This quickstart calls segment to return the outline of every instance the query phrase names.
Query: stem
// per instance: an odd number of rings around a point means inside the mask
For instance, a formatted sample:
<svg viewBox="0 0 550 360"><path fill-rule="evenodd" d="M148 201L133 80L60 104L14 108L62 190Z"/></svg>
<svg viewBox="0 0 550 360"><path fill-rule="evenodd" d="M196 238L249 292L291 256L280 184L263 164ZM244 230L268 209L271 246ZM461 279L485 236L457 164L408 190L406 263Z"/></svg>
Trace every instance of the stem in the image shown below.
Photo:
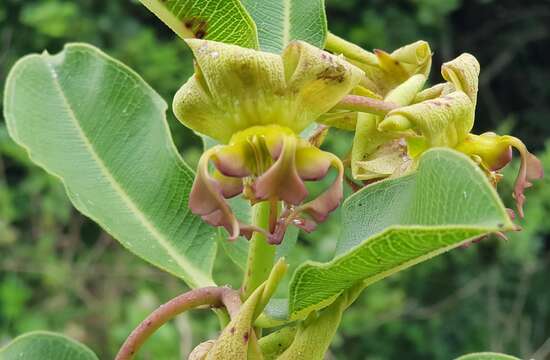
<svg viewBox="0 0 550 360"><path fill-rule="evenodd" d="M187 310L201 306L206 305L213 307L220 307L225 306L231 316L234 316L238 311L241 303L237 292L227 287L204 287L187 292L173 299L162 305L154 311L132 331L120 349L115 360L128 360L132 359L139 349L152 334L164 324L176 316Z"/></svg>
<svg viewBox="0 0 550 360"><path fill-rule="evenodd" d="M250 240L247 265L242 288L242 298L244 302L254 291L259 286L268 278L274 263L275 257L276 246L269 244L265 236L256 231ZM253 209L253 224L269 231L270 223L270 215L272 205L270 201L265 201L255 205Z"/></svg>
<svg viewBox="0 0 550 360"><path fill-rule="evenodd" d="M348 110L361 112L370 113L378 115L384 115L398 107L398 105L391 102L375 99L369 97L354 95L347 95L332 109L339 110Z"/></svg>

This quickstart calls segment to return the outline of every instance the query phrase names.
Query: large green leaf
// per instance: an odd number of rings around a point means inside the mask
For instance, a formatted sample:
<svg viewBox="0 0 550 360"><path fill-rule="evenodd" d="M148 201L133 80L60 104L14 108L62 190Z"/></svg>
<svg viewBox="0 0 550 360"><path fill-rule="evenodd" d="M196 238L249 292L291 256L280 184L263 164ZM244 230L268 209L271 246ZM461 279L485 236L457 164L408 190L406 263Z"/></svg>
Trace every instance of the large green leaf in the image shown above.
<svg viewBox="0 0 550 360"><path fill-rule="evenodd" d="M215 231L189 212L187 202L194 175L180 157L172 141L165 118L166 103L133 71L89 45L72 44L56 55L30 55L20 60L12 69L7 80L4 103L5 116L11 137L27 150L32 160L50 173L60 178L76 208L99 224L131 251L159 267L182 278L191 286L212 285L211 270L216 250Z"/></svg>
<svg viewBox="0 0 550 360"><path fill-rule="evenodd" d="M511 230L513 226L496 192L478 166L465 156L450 149L436 149L426 152L422 157L418 168L414 173L400 178L383 181L367 187L349 198L342 207L342 232L338 246L337 256L328 263L309 262L301 265L296 271L290 284L289 310L292 318L300 317L333 301L340 293L361 281L368 285L411 266L489 233Z"/></svg>
<svg viewBox="0 0 550 360"><path fill-rule="evenodd" d="M250 16L238 0L139 0L144 5L176 33L180 38L187 38L192 37L201 38L239 45L250 48L258 48L258 43L256 27Z"/></svg>
<svg viewBox="0 0 550 360"><path fill-rule="evenodd" d="M48 332L38 331L22 335L18 337L4 347L0 349L0 359L5 360L98 360L98 357L89 349L85 346L69 338L62 335Z"/></svg>
<svg viewBox="0 0 550 360"><path fill-rule="evenodd" d="M484 352L482 353L474 353L461 356L460 357L455 359L456 360L520 360L520 359L512 356L498 353Z"/></svg>
<svg viewBox="0 0 550 360"><path fill-rule="evenodd" d="M255 22L257 27L260 46L262 50L276 53L280 53L291 40L302 40L318 47L323 48L327 32L327 24L324 4L324 0L241 0L250 13Z"/></svg>

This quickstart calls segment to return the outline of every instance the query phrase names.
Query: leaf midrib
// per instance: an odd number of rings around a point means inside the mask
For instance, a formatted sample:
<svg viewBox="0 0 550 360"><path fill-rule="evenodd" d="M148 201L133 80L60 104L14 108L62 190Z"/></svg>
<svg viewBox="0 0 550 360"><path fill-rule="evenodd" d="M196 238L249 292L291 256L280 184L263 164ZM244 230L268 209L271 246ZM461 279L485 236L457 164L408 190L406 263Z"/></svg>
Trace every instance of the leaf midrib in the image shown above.
<svg viewBox="0 0 550 360"><path fill-rule="evenodd" d="M291 0L283 0L283 39L282 48L285 48L288 43L289 43L290 37L291 23L290 25L291 4Z"/></svg>
<svg viewBox="0 0 550 360"><path fill-rule="evenodd" d="M79 123L74 110L64 92L59 80L58 75L54 68L50 62L42 58L42 59L52 74L51 79L61 98L67 110L70 119L77 131L82 142L88 151L92 159L98 166L101 172L114 189L116 193L131 212L136 216L147 231L157 240L159 244L166 252L171 257L176 261L182 272L186 274L186 280L189 286L193 287L202 286L213 285L212 280L202 272L192 271L195 267L186 257L179 253L172 246L169 241L147 216L139 207L132 198L123 188L109 169L109 168L97 155L93 145Z"/></svg>
<svg viewBox="0 0 550 360"><path fill-rule="evenodd" d="M439 255L468 242L478 237L478 235L462 240L462 241L438 248L427 253L404 262L389 270L381 272L361 280L365 287L382 279L409 267ZM309 267L299 273L300 278L303 278L309 269L320 270L325 270L347 255L341 255L326 263L321 263L310 261L303 263L300 267L315 266L314 268ZM441 228L451 229L456 228L456 230L462 229L470 231L477 231L481 234L491 233L496 230L494 228L473 226L459 226L437 226ZM301 315L306 314L309 310L319 305L319 303L315 303L305 307L296 309L289 308L289 315L291 319L299 319ZM403 226L397 225L388 228L371 236L366 240L381 236L387 232L398 230L418 229L422 226ZM347 254L357 250L366 244L363 241L362 243L348 250ZM343 290L323 300L330 301L329 299L336 298ZM291 290L291 296L295 298L299 292ZM289 301L289 304L294 304L297 300ZM301 280L297 280L296 283L299 284ZM294 278L290 283L294 283Z"/></svg>

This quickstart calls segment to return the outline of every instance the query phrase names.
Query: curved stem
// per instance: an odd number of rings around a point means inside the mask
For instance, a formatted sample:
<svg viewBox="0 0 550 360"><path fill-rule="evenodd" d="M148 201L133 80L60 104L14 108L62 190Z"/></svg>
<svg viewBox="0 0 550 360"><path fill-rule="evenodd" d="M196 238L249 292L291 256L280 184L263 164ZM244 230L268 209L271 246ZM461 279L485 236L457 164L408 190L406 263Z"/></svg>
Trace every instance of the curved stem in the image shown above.
<svg viewBox="0 0 550 360"><path fill-rule="evenodd" d="M369 113L379 115L384 115L398 107L398 105L391 102L385 101L363 96L355 95L347 95L332 109L337 110L348 110Z"/></svg>
<svg viewBox="0 0 550 360"><path fill-rule="evenodd" d="M115 360L128 360L132 359L139 349L154 332L164 324L176 316L187 310L205 305L212 307L220 307L225 306L232 318L237 312L241 304L240 298L237 292L227 287L204 287L187 292L173 299L162 305L154 311L132 331L120 349Z"/></svg>
<svg viewBox="0 0 550 360"><path fill-rule="evenodd" d="M248 254L247 267L242 287L242 298L244 302L254 291L258 287L268 278L274 263L275 258L276 246L269 244L265 235L255 231L250 241ZM270 201L265 201L255 205L253 211L253 225L265 229L269 231L270 221L270 215L272 206Z"/></svg>

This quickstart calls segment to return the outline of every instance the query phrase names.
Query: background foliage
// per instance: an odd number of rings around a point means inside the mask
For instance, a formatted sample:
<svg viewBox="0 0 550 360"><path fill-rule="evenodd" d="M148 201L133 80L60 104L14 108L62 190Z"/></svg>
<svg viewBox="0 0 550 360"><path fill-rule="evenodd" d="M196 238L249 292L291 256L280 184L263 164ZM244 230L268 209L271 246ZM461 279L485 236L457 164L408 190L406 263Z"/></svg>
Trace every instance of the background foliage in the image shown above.
<svg viewBox="0 0 550 360"><path fill-rule="evenodd" d="M336 359L378 359L399 359L405 353L408 359L449 359L465 352L487 350L507 352L525 358L550 359L550 297L546 275L550 269L550 223L546 220L550 210L550 189L543 180L529 192L523 232L509 235L509 241L491 239L441 256L369 288L344 316L340 334L329 355ZM41 329L60 331L83 341L103 358L111 358L129 331L154 307L186 289L180 281L153 268L124 250L98 227L72 209L60 184L28 161L25 154L9 140L0 119L0 344L25 331ZM550 174L550 151L545 153L545 143L550 134L550 71L548 67L550 5L549 1L475 0L403 0L390 2L381 0L327 0L330 30L368 48L392 49L420 38L430 41L434 54L434 73L443 61L466 51L476 54L482 65L476 131L511 130L541 155L546 170ZM30 52L58 52L66 41L92 42L136 70L168 101L193 70L186 46L136 1L60 0L5 0L0 3L0 88L13 61ZM144 349L143 359L171 359L178 353L185 356L196 343L216 333L216 318L207 312L195 312L163 328ZM306 259L327 260L334 252L338 213L316 233L301 237L293 263ZM192 165L200 153L200 140L169 116L177 146ZM239 270L224 256L216 265L221 271L220 284L240 279ZM334 131L326 146L340 154L347 150L350 135ZM502 194L510 194L511 183L500 186Z"/></svg>

